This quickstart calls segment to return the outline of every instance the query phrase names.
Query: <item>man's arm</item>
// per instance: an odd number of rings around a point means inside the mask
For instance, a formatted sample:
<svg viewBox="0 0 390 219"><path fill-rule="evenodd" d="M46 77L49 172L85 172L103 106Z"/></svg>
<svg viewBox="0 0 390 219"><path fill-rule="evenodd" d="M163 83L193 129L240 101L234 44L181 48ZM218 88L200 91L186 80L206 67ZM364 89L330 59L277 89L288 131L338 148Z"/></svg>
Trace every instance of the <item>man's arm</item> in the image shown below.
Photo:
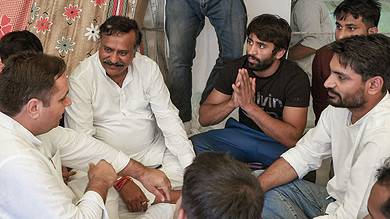
<svg viewBox="0 0 390 219"><path fill-rule="evenodd" d="M144 92L150 104L152 112L155 116L157 124L164 136L165 144L170 152L178 158L180 165L183 170L189 165L191 164L195 155L192 144L188 138L181 120L178 115L178 111L171 101L170 98L169 92L165 84L161 73L158 66L155 62L149 62L147 63L139 63L141 64L148 65L143 67L146 72L148 73L142 72L142 82L144 85Z"/></svg>
<svg viewBox="0 0 390 219"><path fill-rule="evenodd" d="M254 105L246 106L244 109L252 120L262 129L265 134L276 140L286 147L294 147L299 139L302 137L302 134L306 125L307 115L307 107L284 107L283 112L283 120L279 120L272 117L265 112L255 104Z"/></svg>
<svg viewBox="0 0 390 219"><path fill-rule="evenodd" d="M288 55L288 59L293 60L299 60L306 57L311 55L315 53L316 51L316 50L310 47L304 46L300 43L298 43L289 49Z"/></svg>
<svg viewBox="0 0 390 219"><path fill-rule="evenodd" d="M287 161L282 158L280 158L274 162L271 166L267 168L265 172L261 174L258 178L258 180L260 184L263 191L265 192L273 188L287 183L292 181L298 177L297 173L295 171Z"/></svg>
<svg viewBox="0 0 390 219"><path fill-rule="evenodd" d="M169 180L164 173L159 170L154 169L145 167L140 163L136 161L131 159L127 165L117 175L124 176L131 176L141 182L145 188L155 195L159 199L163 201L170 201L171 197L170 198L171 185Z"/></svg>
<svg viewBox="0 0 390 219"><path fill-rule="evenodd" d="M43 157L39 152L29 151L31 153L20 156L2 163L0 170L0 185L2 189L2 202L7 203L6 212L2 212L3 216L14 218L71 218L80 219L107 218L107 212L104 205L104 200L108 189L116 178L116 174L107 162L102 161L92 168L90 172L90 181L87 189L85 193L77 203L73 203L74 196L70 190L64 184L57 171L52 167L53 165L49 159ZM60 165L55 168L60 168Z"/></svg>
<svg viewBox="0 0 390 219"><path fill-rule="evenodd" d="M234 91L237 95L240 106L255 123L262 129L264 133L276 140L287 147L293 147L300 138L306 125L307 115L307 107L284 107L283 112L283 120L279 120L272 117L268 114L254 102L255 90L255 82L249 78L248 72L244 69L240 69L238 80L239 84L234 87Z"/></svg>
<svg viewBox="0 0 390 219"><path fill-rule="evenodd" d="M306 0L299 0L296 4L292 12L292 20L298 28L298 30L303 36L302 41L298 43L289 49L288 59L293 60L298 60L314 54L316 51L318 49L330 42L330 38L328 34L332 33L332 27L331 22L328 11L326 5L322 2L318 1ZM329 33L324 33L324 31L329 32Z"/></svg>
<svg viewBox="0 0 390 219"><path fill-rule="evenodd" d="M129 156L88 135L74 131L75 130L59 127L57 127L49 132L39 136L43 144L45 144L47 148L58 148L60 152L62 164L69 167L82 170L87 170L89 163L97 163L99 160L104 159L111 164L116 172L119 172L119 175L127 175L133 177L138 180L150 191L161 199L169 199L169 194L164 196L164 193L169 190L171 186L169 181L161 171L147 168L135 161L129 159ZM156 191L156 188L160 189L164 192Z"/></svg>
<svg viewBox="0 0 390 219"><path fill-rule="evenodd" d="M238 107L237 103L231 95L226 95L215 89L214 88L204 103L200 106L199 111L199 123L203 126L208 126L217 124L225 119L232 111Z"/></svg>

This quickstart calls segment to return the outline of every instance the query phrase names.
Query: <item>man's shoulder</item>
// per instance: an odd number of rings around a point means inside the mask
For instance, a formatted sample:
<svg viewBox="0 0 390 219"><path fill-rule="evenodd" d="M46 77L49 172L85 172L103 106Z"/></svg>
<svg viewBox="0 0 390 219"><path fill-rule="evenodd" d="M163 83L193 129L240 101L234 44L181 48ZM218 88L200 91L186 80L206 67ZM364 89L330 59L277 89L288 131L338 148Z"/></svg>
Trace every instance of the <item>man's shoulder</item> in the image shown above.
<svg viewBox="0 0 390 219"><path fill-rule="evenodd" d="M316 56L332 56L333 54L333 52L331 48L331 44L326 44L328 45L325 45L316 51Z"/></svg>
<svg viewBox="0 0 390 219"><path fill-rule="evenodd" d="M245 56L242 56L236 59L227 60L224 65L226 66L240 68L240 67L244 67L245 64L247 59L247 55L243 55Z"/></svg>
<svg viewBox="0 0 390 219"><path fill-rule="evenodd" d="M308 80L308 77L304 70L295 62L287 59L283 59L285 60L282 60L280 65L279 70L283 75L287 75L292 78L299 77L297 78Z"/></svg>
<svg viewBox="0 0 390 219"><path fill-rule="evenodd" d="M73 71L72 70L71 77L75 78L84 77L91 77L100 69L99 67L100 63L99 62L98 53L96 53L89 57L88 57L79 63Z"/></svg>
<svg viewBox="0 0 390 219"><path fill-rule="evenodd" d="M137 52L133 60L133 65L143 67L149 67L147 66L153 67L157 66L157 64L154 60L147 56L139 53Z"/></svg>

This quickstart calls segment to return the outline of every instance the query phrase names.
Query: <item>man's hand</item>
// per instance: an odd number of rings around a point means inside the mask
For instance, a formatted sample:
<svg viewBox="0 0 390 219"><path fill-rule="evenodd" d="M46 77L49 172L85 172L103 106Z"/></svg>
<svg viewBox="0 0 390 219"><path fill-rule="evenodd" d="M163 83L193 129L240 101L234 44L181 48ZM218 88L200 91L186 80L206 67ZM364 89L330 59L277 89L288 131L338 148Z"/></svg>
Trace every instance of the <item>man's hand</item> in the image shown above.
<svg viewBox="0 0 390 219"><path fill-rule="evenodd" d="M131 180L130 180L120 189L119 193L122 199L125 203L127 207L130 212L135 212L146 211L148 207L148 201L145 195L139 187Z"/></svg>
<svg viewBox="0 0 390 219"><path fill-rule="evenodd" d="M94 191L100 194L104 201L106 199L107 191L113 184L117 178L117 175L111 164L110 164L104 160L100 160L96 165L92 163L89 164L88 176L89 182L87 189L87 191Z"/></svg>
<svg viewBox="0 0 390 219"><path fill-rule="evenodd" d="M170 194L171 188L172 190L171 184L169 180L165 174L161 171L156 169L146 168L145 169L145 170L141 176L140 175L139 181L143 184L145 188L155 195L157 199L162 201L163 202L169 202L171 199Z"/></svg>
<svg viewBox="0 0 390 219"><path fill-rule="evenodd" d="M232 96L236 101L241 108L245 110L248 107L254 104L255 104L255 99L254 101L255 95L256 85L255 78L250 78L248 73L246 69L242 68L240 68L238 73L235 84L231 85L234 91Z"/></svg>
<svg viewBox="0 0 390 219"><path fill-rule="evenodd" d="M71 170L64 166L62 166L62 175L64 183L66 184L71 180L71 176L75 175L76 173L76 172Z"/></svg>

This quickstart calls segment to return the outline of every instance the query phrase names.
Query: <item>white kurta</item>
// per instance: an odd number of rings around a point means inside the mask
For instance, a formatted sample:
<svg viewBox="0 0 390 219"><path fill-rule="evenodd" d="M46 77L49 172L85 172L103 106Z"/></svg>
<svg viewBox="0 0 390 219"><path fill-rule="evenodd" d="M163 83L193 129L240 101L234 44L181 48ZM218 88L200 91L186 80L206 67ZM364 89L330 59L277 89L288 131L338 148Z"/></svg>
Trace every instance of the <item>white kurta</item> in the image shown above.
<svg viewBox="0 0 390 219"><path fill-rule="evenodd" d="M283 154L282 156L295 170L300 178L310 171L319 168L323 159L332 157L333 161L334 177L327 183L327 191L336 201L328 205L327 210L328 216L323 216L320 218L337 218L341 219L352 218L362 218L368 214L367 207L367 203L371 188L376 180L376 171L390 155L390 96L388 93L374 108L358 121L351 125L351 113L348 109L329 106L322 113L319 121L316 127L312 129L298 142L296 146Z"/></svg>
<svg viewBox="0 0 390 219"><path fill-rule="evenodd" d="M61 163L69 167L87 170L89 162L95 163L101 159L105 159L112 164L117 172L123 169L129 161L129 157L105 144L85 135L81 135L72 130L58 127L43 135L37 137L11 118L0 112L0 139L1 143L0 154L0 218L102 218L107 218L107 213L102 198L98 193L91 191L85 193L80 200L76 200L74 193L63 183Z"/></svg>
<svg viewBox="0 0 390 219"><path fill-rule="evenodd" d="M69 95L72 101L72 105L66 109L65 120L66 126L88 134L107 143L128 154L134 159L139 161L145 165L151 165L162 164L164 152L168 148L169 152L178 158L182 170L191 163L194 157L192 146L185 132L177 110L171 102L169 93L157 64L147 57L137 53L130 67L121 88L106 75L105 71L98 58L97 52L80 64L70 76L70 90Z"/></svg>

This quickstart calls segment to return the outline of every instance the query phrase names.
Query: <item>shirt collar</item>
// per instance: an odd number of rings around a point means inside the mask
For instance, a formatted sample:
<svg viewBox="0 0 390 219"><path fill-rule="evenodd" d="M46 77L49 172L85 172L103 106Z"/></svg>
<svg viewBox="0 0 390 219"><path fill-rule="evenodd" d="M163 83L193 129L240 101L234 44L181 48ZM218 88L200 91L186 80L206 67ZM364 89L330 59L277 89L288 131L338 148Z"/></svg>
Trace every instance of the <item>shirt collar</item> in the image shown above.
<svg viewBox="0 0 390 219"><path fill-rule="evenodd" d="M36 137L28 130L19 123L10 117L1 112L0 113L0 125L3 129L8 130L11 134L15 135L32 144L37 147L41 146L41 141Z"/></svg>

